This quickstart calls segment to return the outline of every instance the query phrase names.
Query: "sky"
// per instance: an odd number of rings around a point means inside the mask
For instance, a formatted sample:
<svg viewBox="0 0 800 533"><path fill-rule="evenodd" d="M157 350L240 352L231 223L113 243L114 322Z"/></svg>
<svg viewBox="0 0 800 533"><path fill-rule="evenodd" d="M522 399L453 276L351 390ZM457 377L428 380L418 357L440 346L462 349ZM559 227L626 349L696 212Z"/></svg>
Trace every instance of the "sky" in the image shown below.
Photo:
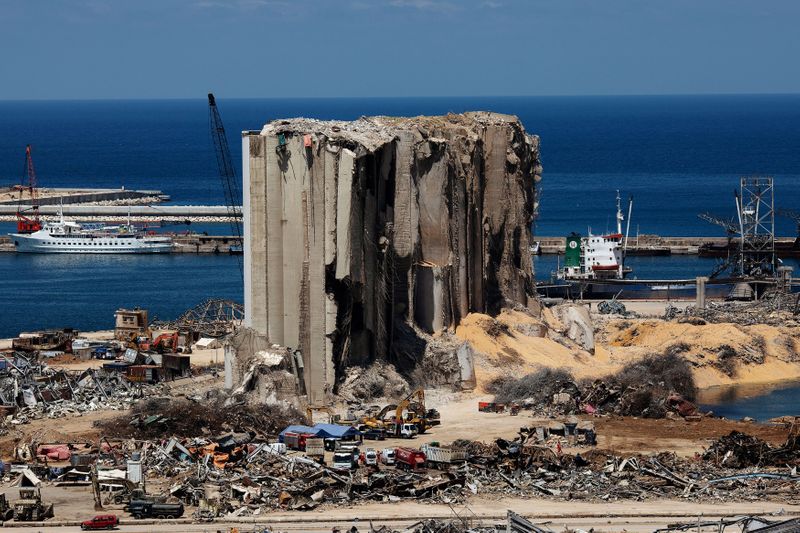
<svg viewBox="0 0 800 533"><path fill-rule="evenodd" d="M800 0L0 0L0 99L197 98L212 90L224 98L275 97L340 97L790 93L800 93L800 75L796 56L800 48Z"/></svg>

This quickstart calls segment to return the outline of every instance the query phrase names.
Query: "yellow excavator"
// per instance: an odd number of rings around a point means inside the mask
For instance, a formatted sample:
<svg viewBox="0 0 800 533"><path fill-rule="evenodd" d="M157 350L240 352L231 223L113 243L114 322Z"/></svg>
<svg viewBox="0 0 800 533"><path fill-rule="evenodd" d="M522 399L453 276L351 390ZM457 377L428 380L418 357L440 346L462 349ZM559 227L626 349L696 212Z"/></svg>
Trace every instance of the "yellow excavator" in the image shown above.
<svg viewBox="0 0 800 533"><path fill-rule="evenodd" d="M403 424L412 424L416 426L419 433L423 433L432 427L440 423L439 415L436 410L427 411L425 403L425 394L423 389L417 389L407 396L396 405L387 405L379 414L377 418L386 424L393 425L395 435L399 436ZM390 411L394 411L394 415L393 420L386 421L385 417Z"/></svg>

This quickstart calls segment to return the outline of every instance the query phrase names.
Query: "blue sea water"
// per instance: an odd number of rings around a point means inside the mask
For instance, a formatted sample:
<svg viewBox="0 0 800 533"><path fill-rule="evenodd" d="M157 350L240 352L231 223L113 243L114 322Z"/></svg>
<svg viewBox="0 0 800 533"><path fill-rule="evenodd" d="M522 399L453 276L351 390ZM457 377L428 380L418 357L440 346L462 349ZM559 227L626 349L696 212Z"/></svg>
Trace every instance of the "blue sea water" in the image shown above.
<svg viewBox="0 0 800 533"><path fill-rule="evenodd" d="M740 419L746 417L750 417L761 422L765 422L775 417L800 415L800 408L797 403L800 396L800 386L797 382L788 381L769 385L732 386L708 389L701 391L698 400L703 411L712 411L715 415L731 419Z"/></svg>
<svg viewBox="0 0 800 533"><path fill-rule="evenodd" d="M615 189L635 196L632 232L672 235L722 235L719 229L697 219L699 211L728 216L734 213L733 192L741 175L758 174L775 176L777 206L800 209L800 95L750 96L436 98L316 99L229 100L216 95L237 166L241 130L259 130L265 122L281 117L304 116L326 119L353 119L363 115L420 115L486 109L519 115L528 131L540 135L544 170L538 235L561 235L591 227L597 232L613 226ZM0 185L21 182L25 144L32 144L39 183L44 186L155 188L168 193L177 204L219 204L224 201L209 137L206 100L20 101L0 101ZM140 305L165 318L171 318L209 296L243 298L236 259L228 256L111 257L27 256L0 253L0 304L0 338L28 329L59 325L90 329L110 328L116 307ZM635 258L638 277L688 277L709 271L714 261L695 258ZM537 259L540 277L547 278L554 259ZM795 227L791 221L779 219L779 234L794 235ZM194 231L226 232L226 226L193 226ZM4 233L13 226L1 224Z"/></svg>

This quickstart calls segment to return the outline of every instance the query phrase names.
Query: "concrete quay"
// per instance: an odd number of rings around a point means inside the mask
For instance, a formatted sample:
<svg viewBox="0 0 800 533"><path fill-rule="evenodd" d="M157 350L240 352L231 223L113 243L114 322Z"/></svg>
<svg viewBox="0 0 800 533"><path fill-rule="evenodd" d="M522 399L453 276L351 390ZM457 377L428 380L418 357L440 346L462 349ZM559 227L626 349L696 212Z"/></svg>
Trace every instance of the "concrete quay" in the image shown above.
<svg viewBox="0 0 800 533"><path fill-rule="evenodd" d="M98 202L114 202L128 200L150 199L155 202L167 201L171 198L159 190L105 189L79 188L38 188L37 192L39 205L82 204ZM30 194L27 190L14 187L0 188L0 205L12 205L16 207L20 200L20 194L23 201L30 202Z"/></svg>
<svg viewBox="0 0 800 533"><path fill-rule="evenodd" d="M642 235L637 238L633 237L629 238L627 249L628 255L654 256L681 255L697 255L701 246L709 244L720 246L726 245L728 241L726 237L709 237L705 236L695 237L680 236L670 237L664 237L656 235ZM539 242L541 253L550 255L557 254L565 254L565 237L537 236L533 240ZM790 247L796 238L776 237L776 248L782 245Z"/></svg>
<svg viewBox="0 0 800 533"><path fill-rule="evenodd" d="M63 205L63 212L65 217L78 220L112 218L116 220L124 219L129 213L134 219L158 220L174 218L195 220L193 219L212 218L227 219L229 215L227 206L222 205L212 206L156 205ZM15 205L0 205L0 219L14 220L19 206ZM58 217L60 205L42 205L39 210L42 217Z"/></svg>

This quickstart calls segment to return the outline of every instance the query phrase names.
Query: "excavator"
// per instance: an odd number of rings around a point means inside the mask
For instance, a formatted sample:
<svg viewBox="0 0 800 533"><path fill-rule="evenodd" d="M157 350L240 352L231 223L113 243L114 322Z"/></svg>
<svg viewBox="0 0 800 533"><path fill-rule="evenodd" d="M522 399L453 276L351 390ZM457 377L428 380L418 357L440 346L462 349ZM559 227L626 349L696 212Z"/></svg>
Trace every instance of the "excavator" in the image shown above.
<svg viewBox="0 0 800 533"><path fill-rule="evenodd" d="M389 433L395 436L401 436L402 428L403 424L411 424L415 425L419 433L423 433L432 427L440 424L439 412L433 409L427 410L425 404L425 394L423 389L417 389L407 396L396 405L391 404L384 407L376 418L381 421L384 427L388 427ZM394 411L394 415L390 421L385 418L392 411Z"/></svg>

